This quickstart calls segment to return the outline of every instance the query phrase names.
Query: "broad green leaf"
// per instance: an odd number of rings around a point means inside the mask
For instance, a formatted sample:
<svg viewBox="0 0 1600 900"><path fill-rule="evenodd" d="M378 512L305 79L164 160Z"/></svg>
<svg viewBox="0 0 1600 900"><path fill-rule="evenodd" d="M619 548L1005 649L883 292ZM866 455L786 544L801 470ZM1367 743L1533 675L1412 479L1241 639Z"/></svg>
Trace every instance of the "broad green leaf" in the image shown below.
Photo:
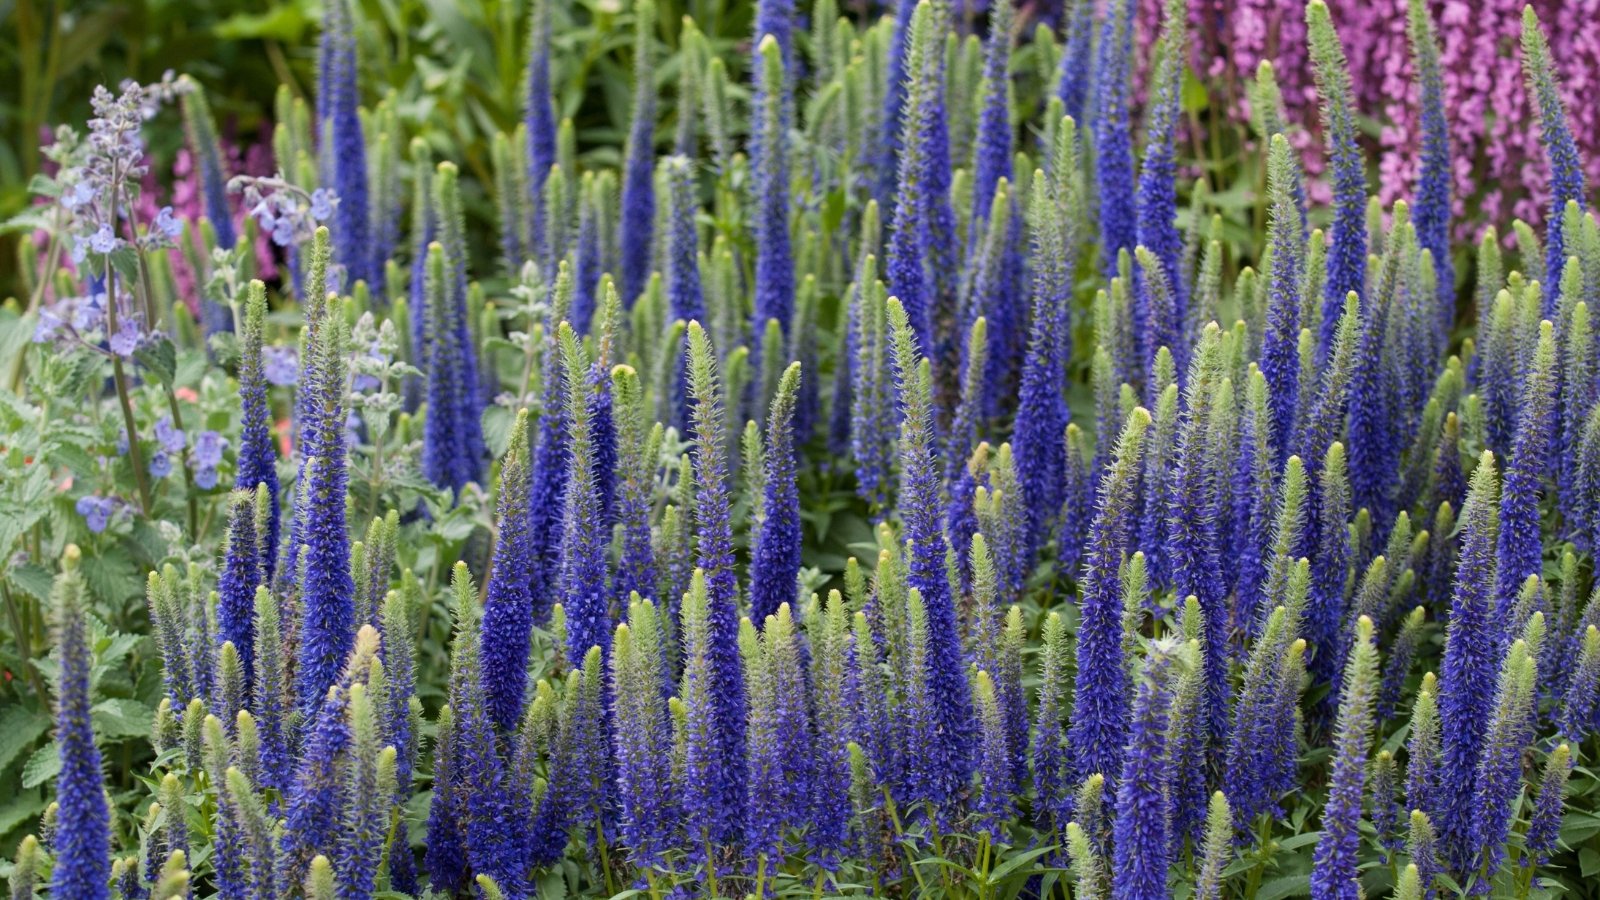
<svg viewBox="0 0 1600 900"><path fill-rule="evenodd" d="M111 741L132 737L144 737L150 734L154 712L143 704L131 699L113 698L98 702L91 710L95 731L101 739Z"/></svg>
<svg viewBox="0 0 1600 900"><path fill-rule="evenodd" d="M36 749L24 766L22 773L22 784L24 788L33 788L52 780L61 771L61 762L56 742L52 741Z"/></svg>
<svg viewBox="0 0 1600 900"><path fill-rule="evenodd" d="M0 838L21 824L31 820L41 814L47 806L46 798L31 791L13 796L0 807Z"/></svg>
<svg viewBox="0 0 1600 900"><path fill-rule="evenodd" d="M1275 879L1267 882L1262 886L1255 896L1255 900L1280 900L1287 897L1310 896L1310 875L1295 875Z"/></svg>
<svg viewBox="0 0 1600 900"><path fill-rule="evenodd" d="M49 729L50 719L46 713L14 705L0 713L0 773L4 773L20 754Z"/></svg>
<svg viewBox="0 0 1600 900"><path fill-rule="evenodd" d="M1276 842L1277 849L1284 851L1291 851L1307 845L1313 844L1322 838L1322 833L1318 831L1299 834Z"/></svg>

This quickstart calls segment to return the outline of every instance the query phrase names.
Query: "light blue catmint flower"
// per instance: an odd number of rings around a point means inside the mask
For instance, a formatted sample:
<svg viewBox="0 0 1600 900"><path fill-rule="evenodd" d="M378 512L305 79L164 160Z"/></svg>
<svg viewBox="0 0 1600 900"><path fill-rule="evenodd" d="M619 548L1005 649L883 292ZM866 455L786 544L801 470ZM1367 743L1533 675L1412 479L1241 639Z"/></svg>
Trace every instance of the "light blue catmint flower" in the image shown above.
<svg viewBox="0 0 1600 900"><path fill-rule="evenodd" d="M137 321L130 317L125 317L119 322L117 332L110 337L109 345L112 352L124 358L129 358L136 352L142 343L144 335Z"/></svg>
<svg viewBox="0 0 1600 900"><path fill-rule="evenodd" d="M86 181L78 181L63 192L60 198L60 202L66 209L75 211L87 205L93 200L95 192L91 184Z"/></svg>
<svg viewBox="0 0 1600 900"><path fill-rule="evenodd" d="M171 206L164 206L159 211L153 223L153 229L163 234L169 239L175 240L183 233L183 222L175 217Z"/></svg>
<svg viewBox="0 0 1600 900"><path fill-rule="evenodd" d="M180 453L187 447L187 440L184 431L175 427L172 417L168 416L161 419L155 424L154 433L156 438L162 449L168 453L175 454Z"/></svg>
<svg viewBox="0 0 1600 900"><path fill-rule="evenodd" d="M65 330L66 322L51 309L40 309L33 337L34 343L45 343L53 341Z"/></svg>
<svg viewBox="0 0 1600 900"><path fill-rule="evenodd" d="M311 193L310 206L311 217L318 222L325 222L332 217L337 201L336 195L327 188L318 188Z"/></svg>
<svg viewBox="0 0 1600 900"><path fill-rule="evenodd" d="M94 252L103 254L112 252L122 243L115 235L109 224L102 224L99 228L89 239L89 246Z"/></svg>
<svg viewBox="0 0 1600 900"><path fill-rule="evenodd" d="M219 432L212 430L206 430L201 432L195 441L193 451L194 460L200 467L213 468L221 462L223 452L229 443Z"/></svg>
<svg viewBox="0 0 1600 900"><path fill-rule="evenodd" d="M75 509L77 513L85 518L87 525L91 532L98 534L103 532L109 523L109 519L116 509L115 501L110 498L102 497L95 495L85 495L76 502Z"/></svg>

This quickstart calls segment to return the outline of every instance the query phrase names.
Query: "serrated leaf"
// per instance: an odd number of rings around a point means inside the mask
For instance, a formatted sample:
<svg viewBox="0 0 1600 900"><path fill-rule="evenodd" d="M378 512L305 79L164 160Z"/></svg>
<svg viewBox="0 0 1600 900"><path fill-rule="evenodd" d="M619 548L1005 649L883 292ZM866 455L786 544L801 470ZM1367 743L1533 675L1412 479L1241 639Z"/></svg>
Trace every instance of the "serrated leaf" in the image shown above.
<svg viewBox="0 0 1600 900"><path fill-rule="evenodd" d="M131 246L123 246L104 256L116 270L117 273L125 283L132 284L139 280L139 255Z"/></svg>
<svg viewBox="0 0 1600 900"><path fill-rule="evenodd" d="M43 602L48 600L53 581L52 573L31 562L15 566L6 573L8 583L36 600Z"/></svg>
<svg viewBox="0 0 1600 900"><path fill-rule="evenodd" d="M128 599L143 594L145 585L136 568L123 552L107 552L91 556L84 556L82 563L82 569L87 583L94 596L110 604L119 604Z"/></svg>
<svg viewBox="0 0 1600 900"><path fill-rule="evenodd" d="M48 230L52 221L44 215L31 209L12 216L0 223L0 234L26 234L42 230Z"/></svg>
<svg viewBox="0 0 1600 900"><path fill-rule="evenodd" d="M1280 900L1287 897L1310 896L1310 875L1296 875L1274 879L1263 884L1255 896L1255 900Z"/></svg>
<svg viewBox="0 0 1600 900"><path fill-rule="evenodd" d="M92 719L96 733L100 738L113 741L133 737L144 737L150 734L154 711L136 700L121 698L112 698L96 704L91 710Z"/></svg>
<svg viewBox="0 0 1600 900"><path fill-rule="evenodd" d="M21 315L8 315L0 319L0 359L14 360L32 339L36 328L37 313L29 313Z"/></svg>
<svg viewBox="0 0 1600 900"><path fill-rule="evenodd" d="M61 771L61 762L56 742L52 741L36 749L23 767L22 776L22 784L24 788L32 789L53 779Z"/></svg>
<svg viewBox="0 0 1600 900"><path fill-rule="evenodd" d="M5 772L17 757L48 730L50 720L48 715L39 711L26 709L19 706L13 706L0 713L0 773Z"/></svg>
<svg viewBox="0 0 1600 900"><path fill-rule="evenodd" d="M494 457L502 457L509 443L511 432L515 424L516 416L507 408L496 405L491 405L485 409L481 417L482 430L485 442Z"/></svg>
<svg viewBox="0 0 1600 900"><path fill-rule="evenodd" d="M134 356L155 379L165 386L171 386L175 381L177 361L175 348L171 341L165 337L159 337L147 343L136 351Z"/></svg>
<svg viewBox="0 0 1600 900"><path fill-rule="evenodd" d="M109 666L119 661L140 644L143 640L142 636L120 633L116 633L107 636L96 646L97 664L103 666Z"/></svg>
<svg viewBox="0 0 1600 900"><path fill-rule="evenodd" d="M48 804L42 796L30 792L13 797L0 808L0 837L4 836L21 824L33 819L42 813Z"/></svg>

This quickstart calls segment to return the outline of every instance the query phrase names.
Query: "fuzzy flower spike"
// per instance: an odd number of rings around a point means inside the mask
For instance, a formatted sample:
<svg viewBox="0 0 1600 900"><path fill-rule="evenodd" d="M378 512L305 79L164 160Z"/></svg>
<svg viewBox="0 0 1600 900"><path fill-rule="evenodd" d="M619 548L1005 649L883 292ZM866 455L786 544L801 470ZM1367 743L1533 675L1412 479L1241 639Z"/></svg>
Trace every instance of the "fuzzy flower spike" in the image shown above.
<svg viewBox="0 0 1600 900"><path fill-rule="evenodd" d="M109 897L111 841L110 815L91 716L91 671L94 661L89 639L80 552L76 545L68 545L62 556L62 573L56 580L51 594L56 618L60 673L56 696L55 737L61 768L56 780L57 826L51 845L54 857L51 887L53 896L99 900Z"/></svg>

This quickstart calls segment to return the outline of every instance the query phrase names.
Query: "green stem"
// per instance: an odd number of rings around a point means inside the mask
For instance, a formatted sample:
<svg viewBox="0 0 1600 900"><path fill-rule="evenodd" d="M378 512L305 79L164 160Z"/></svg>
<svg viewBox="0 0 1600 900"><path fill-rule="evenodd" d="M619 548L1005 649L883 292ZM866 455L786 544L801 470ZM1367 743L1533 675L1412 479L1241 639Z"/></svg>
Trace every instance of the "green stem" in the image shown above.
<svg viewBox="0 0 1600 900"><path fill-rule="evenodd" d="M1271 820L1270 816L1263 815L1259 821L1257 829L1258 834L1257 865L1252 868L1247 889L1244 896L1253 900L1259 890L1269 856L1268 851L1271 829Z"/></svg>
<svg viewBox="0 0 1600 900"><path fill-rule="evenodd" d="M764 892L765 886L765 878L768 859L766 854L762 853L759 857L755 891L756 900L762 900L765 896Z"/></svg>
<svg viewBox="0 0 1600 900"><path fill-rule="evenodd" d="M127 377L120 356L112 354L113 378L128 438L130 460L143 514L147 517L151 516L152 506L151 494L140 448L136 422L127 383ZM107 302L106 306L108 334L116 334L118 329L115 275L115 270L108 261L106 266Z"/></svg>
<svg viewBox="0 0 1600 900"><path fill-rule="evenodd" d="M714 853L708 830L704 835L707 878L712 900L716 900L720 896L718 887Z"/></svg>
<svg viewBox="0 0 1600 900"><path fill-rule="evenodd" d="M894 801L886 786L883 791L885 800L885 810L889 815L896 833L896 844L902 847L906 853L907 863L918 885L918 892L920 896L926 894L927 888L922 877L920 869L915 865L916 861L909 848L905 847L905 832Z"/></svg>
<svg viewBox="0 0 1600 900"><path fill-rule="evenodd" d="M610 862L607 842L605 837L603 824L600 824L601 811L595 810L596 822L597 847L600 859L603 878L608 894L614 895L618 892L615 887L615 881Z"/></svg>
<svg viewBox="0 0 1600 900"><path fill-rule="evenodd" d="M942 837L938 828L938 809L929 801L927 808L929 834L937 858L945 858L945 853L942 844ZM950 869L941 867L940 881L948 887L950 880Z"/></svg>
<svg viewBox="0 0 1600 900"><path fill-rule="evenodd" d="M128 435L129 455L143 514L148 518L151 514L153 503L139 443L138 433L130 396L127 385L127 377L120 357L113 359L113 378Z"/></svg>
<svg viewBox="0 0 1600 900"><path fill-rule="evenodd" d="M978 891L980 900L987 900L989 895L988 882L990 863L990 854L991 848L989 836L986 832L980 836L980 842L977 857L977 870L979 874Z"/></svg>
<svg viewBox="0 0 1600 900"><path fill-rule="evenodd" d="M36 697L41 699L47 696L44 685L39 674L31 664L31 639L29 630L24 628L23 618L14 596L4 584L0 584L0 594L3 598L11 624L19 654L20 667L26 675Z"/></svg>

